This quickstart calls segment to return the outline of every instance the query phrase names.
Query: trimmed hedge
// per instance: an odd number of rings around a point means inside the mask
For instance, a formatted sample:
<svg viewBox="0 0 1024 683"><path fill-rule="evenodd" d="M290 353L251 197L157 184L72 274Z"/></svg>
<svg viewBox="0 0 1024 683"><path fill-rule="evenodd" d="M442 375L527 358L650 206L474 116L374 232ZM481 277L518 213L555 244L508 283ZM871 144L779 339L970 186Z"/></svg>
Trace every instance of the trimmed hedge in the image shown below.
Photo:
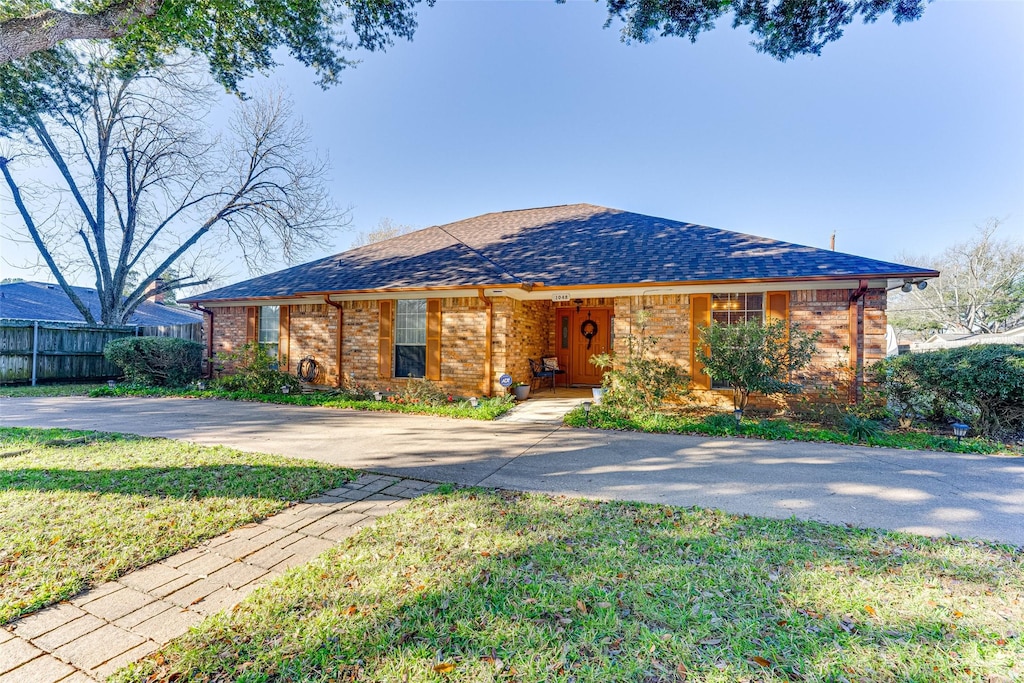
<svg viewBox="0 0 1024 683"><path fill-rule="evenodd" d="M121 368L128 382L149 386L179 387L199 378L204 349L202 344L189 340L166 337L127 337L109 342L104 349L106 359Z"/></svg>
<svg viewBox="0 0 1024 683"><path fill-rule="evenodd" d="M880 362L876 367L882 373L881 378L898 408L912 410L921 405L928 405L933 415L948 415L968 420L976 432L991 436L1012 437L1024 434L1024 348L1008 345L983 345L906 354Z"/></svg>

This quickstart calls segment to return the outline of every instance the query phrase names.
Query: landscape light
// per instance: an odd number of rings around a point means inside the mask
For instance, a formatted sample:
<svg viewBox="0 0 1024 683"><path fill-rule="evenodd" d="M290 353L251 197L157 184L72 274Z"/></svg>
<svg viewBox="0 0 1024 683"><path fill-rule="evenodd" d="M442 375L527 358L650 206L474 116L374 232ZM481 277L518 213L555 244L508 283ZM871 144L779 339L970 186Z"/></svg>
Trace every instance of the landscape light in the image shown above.
<svg viewBox="0 0 1024 683"><path fill-rule="evenodd" d="M733 411L737 426L741 424L743 413L743 409L738 408Z"/></svg>
<svg viewBox="0 0 1024 683"><path fill-rule="evenodd" d="M957 422L952 424L952 428L958 442L966 435L970 428L968 424Z"/></svg>
<svg viewBox="0 0 1024 683"><path fill-rule="evenodd" d="M282 394L289 394L290 390L290 386L286 385L282 385L280 388Z"/></svg>
<svg viewBox="0 0 1024 683"><path fill-rule="evenodd" d="M479 405L479 401L477 397L474 396L469 398L469 402L471 407L476 409Z"/></svg>
<svg viewBox="0 0 1024 683"><path fill-rule="evenodd" d="M381 401L383 397L381 392L377 391L373 393L373 394L375 401Z"/></svg>
<svg viewBox="0 0 1024 683"><path fill-rule="evenodd" d="M589 427L589 417L592 405L592 402L588 401L584 401L582 404L586 419L586 423Z"/></svg>

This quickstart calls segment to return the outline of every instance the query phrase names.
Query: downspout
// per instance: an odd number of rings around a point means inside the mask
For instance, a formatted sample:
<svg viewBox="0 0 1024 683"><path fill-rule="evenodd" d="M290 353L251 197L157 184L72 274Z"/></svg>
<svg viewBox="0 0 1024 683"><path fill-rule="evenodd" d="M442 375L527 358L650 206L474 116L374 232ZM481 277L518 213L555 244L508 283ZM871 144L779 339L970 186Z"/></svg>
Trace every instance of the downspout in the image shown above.
<svg viewBox="0 0 1024 683"><path fill-rule="evenodd" d="M209 334L207 340L207 370L206 375L207 379L212 379L214 366L213 359L214 320L215 315L213 310L204 307L196 303L192 303L189 307L193 310L197 310L209 316Z"/></svg>
<svg viewBox="0 0 1024 683"><path fill-rule="evenodd" d="M485 332L484 382L483 389L483 395L488 397L492 395L492 331L493 309L493 301L485 296L483 287L478 290L478 298L486 305Z"/></svg>
<svg viewBox="0 0 1024 683"><path fill-rule="evenodd" d="M868 289L868 280L860 280L858 288L851 293L849 302L850 338L850 356L851 366L854 372L854 377L850 388L849 403L854 404L861 398L862 392L864 367L862 350L864 341L863 323L864 315L864 296Z"/></svg>
<svg viewBox="0 0 1024 683"><path fill-rule="evenodd" d="M337 375L336 388L342 388L342 381L343 337L343 305L339 302L335 302L330 299L330 295L324 295L324 302L337 310L338 316L337 326L336 357Z"/></svg>

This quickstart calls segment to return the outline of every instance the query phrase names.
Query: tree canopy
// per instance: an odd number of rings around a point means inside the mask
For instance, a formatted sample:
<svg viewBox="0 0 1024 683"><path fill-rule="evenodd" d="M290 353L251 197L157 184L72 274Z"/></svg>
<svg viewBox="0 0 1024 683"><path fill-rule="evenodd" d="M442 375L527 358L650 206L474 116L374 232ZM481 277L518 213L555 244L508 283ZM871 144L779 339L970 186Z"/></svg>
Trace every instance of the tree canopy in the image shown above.
<svg viewBox="0 0 1024 683"><path fill-rule="evenodd" d="M183 48L205 57L216 80L233 91L246 76L274 66L274 51L284 49L300 62L314 70L321 85L336 83L342 71L355 63L347 55L354 50L379 51L393 44L394 39L411 39L415 31L417 0L11 0L0 5L0 66L78 39L111 40L113 47L130 60L154 61ZM896 24L920 18L927 0L606 0L608 16L605 26L620 25L623 41L647 43L658 37L681 36L693 41L731 16L732 27L750 30L753 48L782 61L803 54L819 54L825 45L842 37L845 28L858 18L869 24L889 13Z"/></svg>
<svg viewBox="0 0 1024 683"><path fill-rule="evenodd" d="M997 238L1000 221L991 219L977 228L976 235L970 239L954 244L939 254L922 256L904 254L899 257L905 263L920 263L939 271L941 276L929 282L925 289L912 288L909 293L894 290L889 315L893 326L904 330L996 333L1024 324L1024 241Z"/></svg>

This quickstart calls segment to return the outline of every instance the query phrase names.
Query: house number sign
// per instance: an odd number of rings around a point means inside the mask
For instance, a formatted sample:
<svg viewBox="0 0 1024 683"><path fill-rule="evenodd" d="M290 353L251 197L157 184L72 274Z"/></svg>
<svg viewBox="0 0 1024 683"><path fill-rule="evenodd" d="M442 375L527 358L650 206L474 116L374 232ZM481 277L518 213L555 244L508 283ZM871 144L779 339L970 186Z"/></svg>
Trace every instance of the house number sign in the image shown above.
<svg viewBox="0 0 1024 683"><path fill-rule="evenodd" d="M571 293L553 293L551 300L555 302L566 302L571 300Z"/></svg>

